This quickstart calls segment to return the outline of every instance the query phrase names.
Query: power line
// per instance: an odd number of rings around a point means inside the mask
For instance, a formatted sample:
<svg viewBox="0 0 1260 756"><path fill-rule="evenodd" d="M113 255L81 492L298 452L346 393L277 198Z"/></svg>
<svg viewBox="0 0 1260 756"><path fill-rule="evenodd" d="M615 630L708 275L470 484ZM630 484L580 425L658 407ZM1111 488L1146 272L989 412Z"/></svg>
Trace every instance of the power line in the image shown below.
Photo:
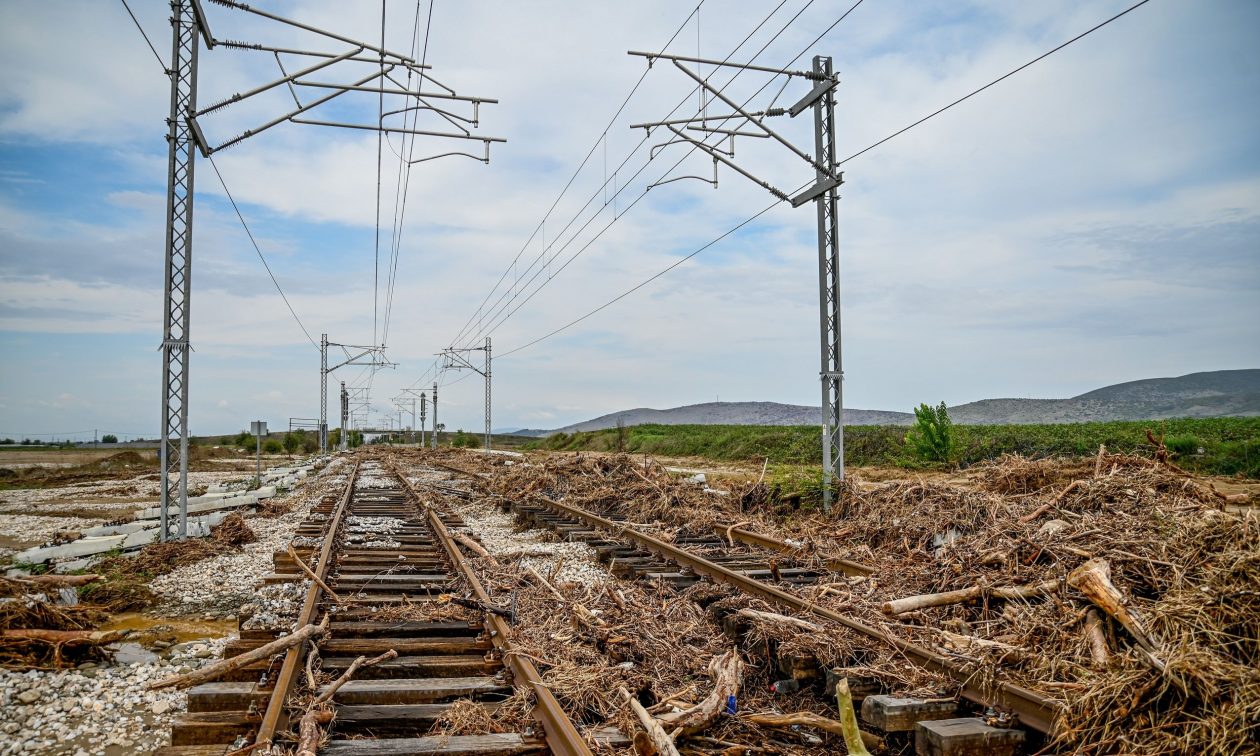
<svg viewBox="0 0 1260 756"><path fill-rule="evenodd" d="M381 342L386 344L392 312L392 305L397 276L397 266L401 251L402 234L404 226L411 170L416 138L413 134L407 148L407 155L405 162L400 154L400 173L405 163L405 170L400 187L396 186L395 210L396 220L392 230L391 247L391 267L388 279L385 319ZM434 0L430 1L421 56L420 81L419 88L423 89L424 74L431 31L434 5ZM414 58L418 34L419 8L421 3L417 0L417 12L413 29L412 54ZM418 123L420 111L417 107L412 114L412 129ZM408 84L412 73L408 70ZM408 115L404 112L404 126ZM401 193L401 208L398 202Z"/></svg>
<svg viewBox="0 0 1260 756"><path fill-rule="evenodd" d="M246 222L217 165L212 156L206 156L212 167L243 228L276 289L284 301L292 316L310 343L318 350L319 346L312 337L291 304L270 267L256 240Z"/></svg>
<svg viewBox="0 0 1260 756"><path fill-rule="evenodd" d="M1027 62L998 78L899 130L875 143L840 161L838 165L847 162L925 122L963 102L1070 45L1122 17L1145 4L1151 0L1141 0L1135 4L1043 54Z"/></svg>
<svg viewBox="0 0 1260 756"><path fill-rule="evenodd" d="M779 205L783 200L777 200L712 240L658 272L608 301L556 329L515 348L499 354L497 359L501 359L533 346L566 330L607 308L670 272L685 262L695 257ZM982 92L1109 24L1150 1L1142 0L1123 11L962 97L838 162L838 167L886 143L896 137ZM811 180L789 194L795 194L810 185Z"/></svg>
<svg viewBox="0 0 1260 756"><path fill-rule="evenodd" d="M524 301L509 312L507 308L524 292L524 288L506 292L491 309L499 308L489 316L491 323L488 330L483 324L469 339L469 343L476 341L481 335L492 332L528 302L557 275L561 272L578 256L587 249L623 215L635 206L646 195L647 189L637 197L620 213L616 214L611 221L564 263L559 270L552 274L528 295ZM527 275L538 262L546 258L546 262L525 282L525 288L529 287L550 264L552 260L558 258L599 215L599 210L587 220L569 240L562 245L555 255L545 258L551 249L586 209L601 191L596 189L596 192L568 223L554 242L542 250L539 256L526 270ZM755 60L795 22L816 0L808 0L750 59ZM786 3L781 1L724 59L723 63L728 60L752 38L777 12ZM616 190L613 196L614 200L644 171L657 156L651 154L645 164L638 169L622 187ZM697 148L694 144L674 165L661 176L661 180L676 168L688 157L694 153ZM645 142L649 141L649 136L645 134L644 138L635 147L618 168L618 173ZM670 117L690 99L690 92L674 107L666 117ZM858 0L851 8L829 27L829 31L863 1ZM741 67L726 83L723 88L728 87L745 71ZM752 100L765 89L768 83L757 90L745 103ZM501 309L497 306L510 292L511 296ZM698 86L692 92L702 89ZM723 138L719 134L717 139ZM499 317L506 311L506 315Z"/></svg>
<svg viewBox="0 0 1260 756"><path fill-rule="evenodd" d="M457 334L452 343L458 341L463 333L476 317L506 277L530 243L540 231L548 218L558 205L606 136L633 96L647 77L648 69L645 69L622 102L588 152L568 180L539 223L514 258L505 268L500 278L491 289ZM693 16L698 13L705 0L701 0L677 28L662 48L662 52L674 41ZM635 152L643 143L635 146Z"/></svg>
<svg viewBox="0 0 1260 756"><path fill-rule="evenodd" d="M375 225L374 264L374 300L372 345L376 346L377 328L377 319L379 308L379 262L381 193L382 175L382 153L384 132L378 128L377 133L378 139ZM384 52L380 56L380 71L378 101L378 126L383 120L383 110L385 75ZM385 49L386 3L382 0L381 5L381 50Z"/></svg>
<svg viewBox="0 0 1260 756"><path fill-rule="evenodd" d="M781 203L780 199L766 207L684 257L677 260L669 266L596 308L556 329L527 343L498 355L496 359L501 359L532 346L562 332L605 309L651 283L724 239L760 217Z"/></svg>
<svg viewBox="0 0 1260 756"><path fill-rule="evenodd" d="M132 11L126 0L121 0L122 4L131 18L137 29L142 35L156 59L162 67L164 71L169 71L168 67L159 54L147 34L142 27L134 13Z"/></svg>
<svg viewBox="0 0 1260 756"><path fill-rule="evenodd" d="M622 215L617 215L605 227L601 229L569 258L555 274L551 275L537 287L518 305L510 311L506 309L522 292L515 293L500 312L491 315L492 322L488 329L482 327L470 340L475 341L480 335L492 333L509 318L518 311L536 295L557 275L561 272L605 233ZM796 12L796 14L783 25L778 32L765 42L749 62L754 61L798 19L812 4L814 0L810 0ZM791 65L809 50L819 40L833 29L864 1L858 0L821 34L803 48L801 52L796 55L787 66ZM695 144L668 170L655 182L646 189L631 202L622 214L629 211L645 196L652 185L659 183L674 170L698 148ZM590 218L561 248L556 255L548 260L548 264L562 253L577 237L586 228L598 217L598 213ZM729 59L770 18L766 17L727 57L724 61ZM745 100L743 104L745 106L760 94L774 79L770 79ZM721 89L728 87L747 69L740 68L726 83ZM634 180L653 160L655 156L651 156L647 162L631 177L630 181ZM542 269L540 268L526 283L526 288L537 278ZM666 116L667 120L684 103L680 103ZM719 122L718 126L731 119L729 117ZM614 198L623 191L624 187L614 194ZM718 140L722 138L719 133Z"/></svg>

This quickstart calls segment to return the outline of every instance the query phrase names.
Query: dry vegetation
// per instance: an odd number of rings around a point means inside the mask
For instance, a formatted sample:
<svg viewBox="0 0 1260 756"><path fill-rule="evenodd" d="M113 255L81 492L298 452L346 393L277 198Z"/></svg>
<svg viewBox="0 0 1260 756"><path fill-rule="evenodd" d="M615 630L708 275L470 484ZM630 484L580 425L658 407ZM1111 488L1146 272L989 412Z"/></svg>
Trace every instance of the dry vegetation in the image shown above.
<svg viewBox="0 0 1260 756"><path fill-rule="evenodd" d="M771 499L763 485L750 480L719 495L630 457L544 458L529 465L495 466L490 492L517 501L537 494L638 523L660 522L665 539L713 533L713 527L742 522L749 529L802 541L812 556L844 556L875 567L872 577L843 579L806 589L811 600L972 666L978 679L1017 682L1066 707L1052 750L1086 753L1243 753L1253 747L1260 694L1260 513L1163 461L1102 453L1096 459L1069 461L1003 458L978 470L976 486L912 480L868 486L849 480L835 515L794 511ZM654 680L660 697L703 675L703 664L720 649L696 604L645 587L625 586L634 595L625 613L607 594L580 593L565 598L609 618L608 628L585 626L573 613L542 606L528 615L548 619L520 630L527 648L549 662L548 678L585 720L619 710L610 675L640 688ZM955 692L957 685L912 667L889 649L839 627L815 634L777 622L764 622L753 636L775 643L780 656L807 656L897 692ZM1107 564L1119 598L1114 607L1080 591L1079 569L1092 559ZM721 609L775 609L704 583L691 590ZM889 613L889 601L968 588L967 599ZM1030 598L1002 599L1003 588L1041 586ZM618 672L619 653L636 659L635 671ZM658 618L646 630L643 616Z"/></svg>

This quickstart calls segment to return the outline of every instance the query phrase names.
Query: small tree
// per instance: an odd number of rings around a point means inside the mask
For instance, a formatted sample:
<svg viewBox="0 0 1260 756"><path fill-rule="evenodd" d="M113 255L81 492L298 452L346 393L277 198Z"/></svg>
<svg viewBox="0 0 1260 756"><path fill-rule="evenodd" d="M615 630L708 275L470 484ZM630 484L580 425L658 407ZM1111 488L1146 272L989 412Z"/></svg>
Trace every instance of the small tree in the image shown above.
<svg viewBox="0 0 1260 756"><path fill-rule="evenodd" d="M118 437L113 434L106 434L101 437L101 443L114 444L118 443Z"/></svg>
<svg viewBox="0 0 1260 756"><path fill-rule="evenodd" d="M473 438L462 429L458 429L452 442L452 446L458 448L463 448L470 447L473 443Z"/></svg>
<svg viewBox="0 0 1260 756"><path fill-rule="evenodd" d="M278 439L272 438L267 438L263 443L262 449L263 453L270 454L280 454L283 450L283 445Z"/></svg>
<svg viewBox="0 0 1260 756"><path fill-rule="evenodd" d="M925 460L946 463L952 458L954 442L952 432L952 423L945 403L941 402L937 407L933 408L925 403L914 409L916 419L915 424L906 436L918 457Z"/></svg>
<svg viewBox="0 0 1260 756"><path fill-rule="evenodd" d="M295 453L302 444L302 439L297 433L289 432L284 435L283 446L286 453L291 454Z"/></svg>

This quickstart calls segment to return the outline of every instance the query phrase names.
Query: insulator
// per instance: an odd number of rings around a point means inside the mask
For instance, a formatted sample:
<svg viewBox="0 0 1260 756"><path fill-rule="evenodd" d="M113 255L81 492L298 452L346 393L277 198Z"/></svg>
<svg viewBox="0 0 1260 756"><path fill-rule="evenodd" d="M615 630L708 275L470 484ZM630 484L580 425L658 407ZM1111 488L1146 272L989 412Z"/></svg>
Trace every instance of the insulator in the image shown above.
<svg viewBox="0 0 1260 756"><path fill-rule="evenodd" d="M216 44L234 48L247 49L253 49L258 50L262 49L262 45L259 43L251 43L235 40L217 40Z"/></svg>
<svg viewBox="0 0 1260 756"><path fill-rule="evenodd" d="M202 110L202 114L207 114L216 111L236 102L241 99L241 95L236 93L226 99L207 107Z"/></svg>

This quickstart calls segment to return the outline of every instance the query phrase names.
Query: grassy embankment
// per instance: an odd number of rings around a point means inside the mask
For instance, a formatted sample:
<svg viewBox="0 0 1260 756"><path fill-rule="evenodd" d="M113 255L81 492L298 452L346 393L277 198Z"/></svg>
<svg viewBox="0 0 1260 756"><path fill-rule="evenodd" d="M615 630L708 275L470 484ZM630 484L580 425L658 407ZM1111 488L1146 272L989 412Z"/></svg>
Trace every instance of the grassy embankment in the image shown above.
<svg viewBox="0 0 1260 756"><path fill-rule="evenodd" d="M1224 418L1044 425L954 425L955 464L964 467L1012 452L1031 457L1091 455L1104 443L1111 452L1149 454L1152 450L1146 436L1146 429L1163 438L1178 465L1195 472L1260 479L1260 418ZM626 452L678 457L696 456L716 460L761 460L768 457L771 464L814 464L819 454L819 429L810 426L656 425L641 425L621 429L621 446ZM915 468L939 467L918 460L904 438L909 427L889 426L854 426L845 428L846 462L852 466L871 466ZM619 429L613 428L598 431L558 434L527 445L534 449L613 451L618 449Z"/></svg>

